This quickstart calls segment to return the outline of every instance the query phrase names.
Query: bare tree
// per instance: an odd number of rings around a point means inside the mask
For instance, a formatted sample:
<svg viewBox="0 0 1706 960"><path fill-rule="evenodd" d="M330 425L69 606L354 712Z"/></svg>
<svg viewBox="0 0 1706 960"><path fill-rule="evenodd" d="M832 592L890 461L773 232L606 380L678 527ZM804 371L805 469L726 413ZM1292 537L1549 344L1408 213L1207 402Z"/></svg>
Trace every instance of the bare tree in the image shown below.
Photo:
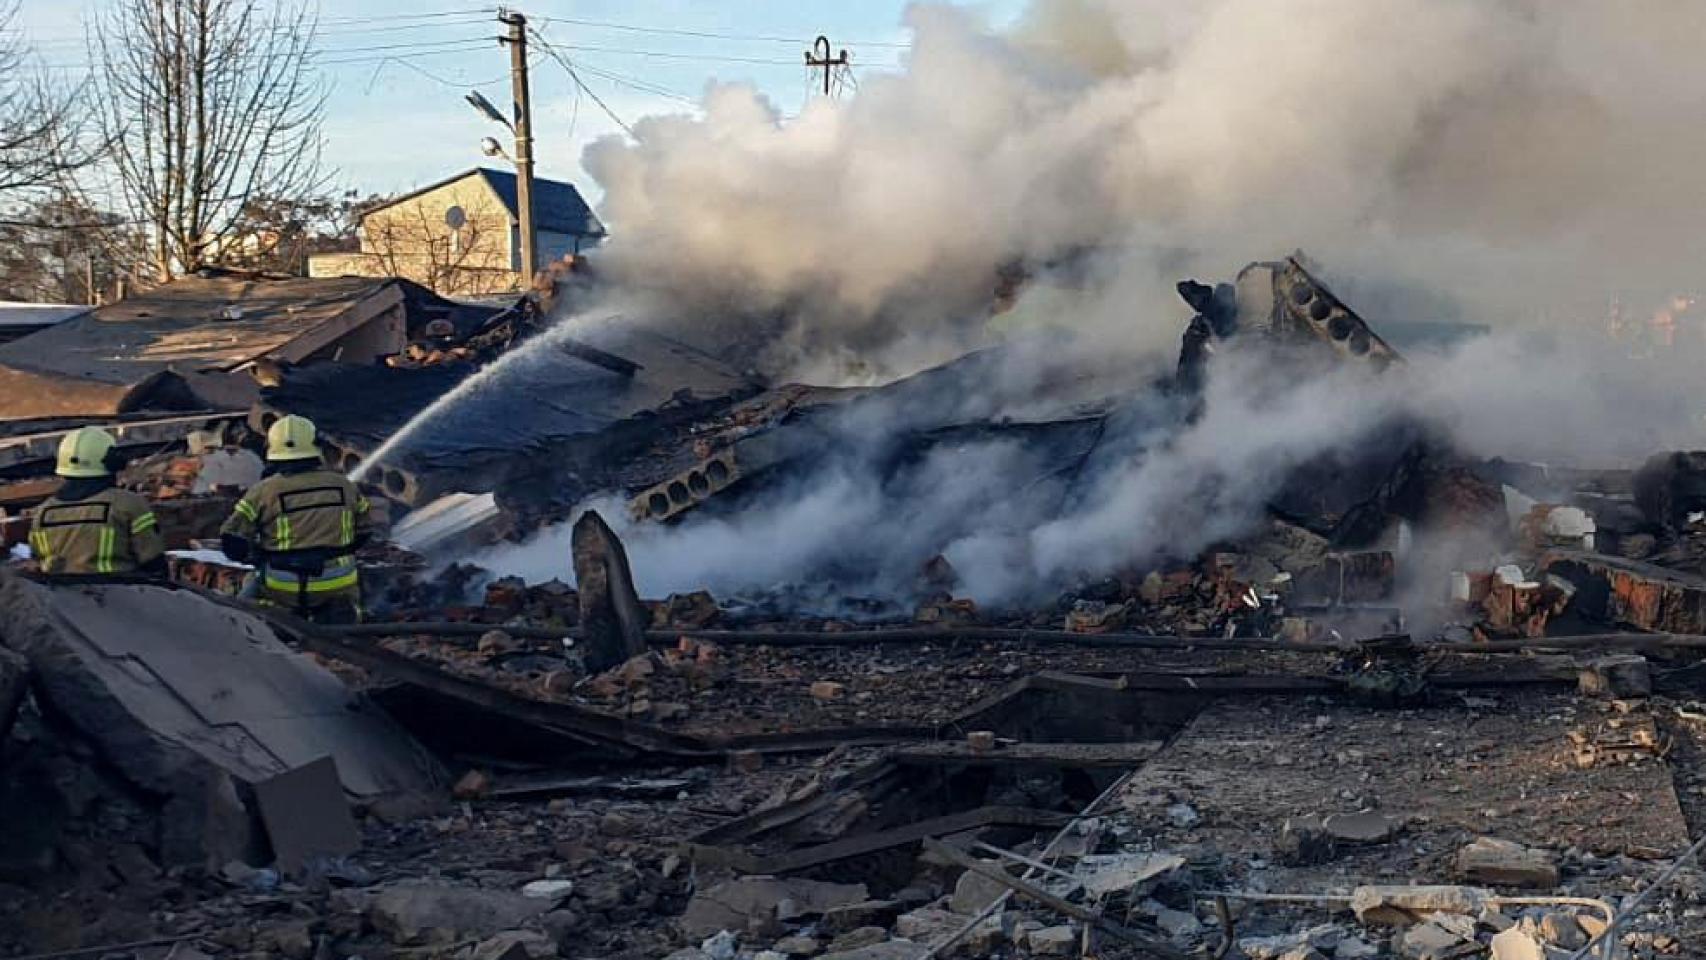
<svg viewBox="0 0 1706 960"><path fill-rule="evenodd" d="M56 184L63 176L89 163L92 155L83 143L79 90L58 90L44 75L32 72L20 32L15 27L18 3L0 0L0 199L13 200L19 192Z"/></svg>
<svg viewBox="0 0 1706 960"><path fill-rule="evenodd" d="M101 133L110 142L111 174L128 214L151 231L153 265L163 281L244 252L245 208L260 195L282 203L314 197L322 191L320 122L326 93L308 64L317 20L309 7L285 0L273 7L260 0L115 0L96 21L91 41L93 58L101 65L95 89Z"/></svg>

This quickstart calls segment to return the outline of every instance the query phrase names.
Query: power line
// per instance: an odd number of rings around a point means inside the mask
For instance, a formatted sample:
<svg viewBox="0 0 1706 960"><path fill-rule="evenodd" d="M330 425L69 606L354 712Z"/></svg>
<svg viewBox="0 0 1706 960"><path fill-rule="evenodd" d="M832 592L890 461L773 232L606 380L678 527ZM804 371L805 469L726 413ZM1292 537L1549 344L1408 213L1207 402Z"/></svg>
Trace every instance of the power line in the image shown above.
<svg viewBox="0 0 1706 960"><path fill-rule="evenodd" d="M391 58L406 53L413 56L426 56L444 53L459 53L478 48L488 48L495 38L470 37L457 40L452 40L376 45L309 51L300 55L312 66L326 66L349 63L372 62ZM110 65L103 61L40 65L48 69L64 69L87 70ZM280 52L266 55L266 59L285 58L296 54ZM355 56L320 59L324 56L350 54ZM382 54L376 57L364 55L375 53Z"/></svg>
<svg viewBox="0 0 1706 960"><path fill-rule="evenodd" d="M547 23L559 23L648 34L742 41L796 44L811 42L809 38L799 37L760 35L746 35L717 32L654 27L608 21L553 17L540 19ZM851 45L873 47L910 48L910 42L876 41L848 41Z"/></svg>
<svg viewBox="0 0 1706 960"><path fill-rule="evenodd" d="M689 106L698 107L700 103L690 96L654 83L587 64L584 60L577 65L580 71L638 91L677 101Z"/></svg>
<svg viewBox="0 0 1706 960"><path fill-rule="evenodd" d="M336 29L326 30L318 29L314 31L316 37L338 38L377 33L391 34L400 31L429 29L435 30L486 22L489 18L485 16L471 16L461 20L411 24L395 24L387 26L345 30ZM85 47L88 37L56 37L27 43L28 49ZM264 32L276 34L294 34L298 32L294 24L278 24Z"/></svg>
<svg viewBox="0 0 1706 960"><path fill-rule="evenodd" d="M599 95L584 83L569 60L547 41L536 28L529 31L538 44L566 71L577 86L589 97L619 126L632 137L637 138L632 128L614 112Z"/></svg>

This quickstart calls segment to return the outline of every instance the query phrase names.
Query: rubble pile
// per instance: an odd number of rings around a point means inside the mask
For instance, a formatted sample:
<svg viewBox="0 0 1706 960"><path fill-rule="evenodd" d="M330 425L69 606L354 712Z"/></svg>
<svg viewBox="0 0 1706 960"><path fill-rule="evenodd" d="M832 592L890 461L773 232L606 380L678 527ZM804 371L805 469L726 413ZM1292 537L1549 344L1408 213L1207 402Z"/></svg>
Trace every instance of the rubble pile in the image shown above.
<svg viewBox="0 0 1706 960"><path fill-rule="evenodd" d="M995 360L979 353L882 387L835 389L760 382L727 359L653 331L564 340L546 381L566 399L539 423L501 423L375 464L365 484L405 535L360 551L368 622L321 626L235 598L251 571L214 549L233 485L211 482L252 436L228 422L230 444L171 436L134 463L124 482L155 497L172 552L172 584L37 582L22 555L0 573L0 809L30 811L0 834L0 956L519 958L580 957L728 960L1118 957L1314 960L1706 956L1706 875L1694 843L1706 826L1706 704L1698 651L1706 647L1706 453L1668 452L1621 470L1572 470L1464 457L1430 427L1395 417L1371 442L1295 465L1236 534L1145 553L1021 601L979 604L940 544L875 578L854 543L843 563L766 587L648 596L617 530L736 514L835 452L839 429L872 411L911 410L880 451L885 483L934 450L993 437L1024 451L1010 480L1026 496L1077 496L1086 462L1142 452L1101 449L1111 419L1144 416L1164 442L1201 417L1210 366L1228 350L1266 351L1285 375L1345 366L1388 377L1406 361L1298 258L1253 264L1231 283L1179 285L1195 312L1172 375L1157 384L1124 370L1067 396L1039 396L1037 419L1021 423L941 401L990 376ZM350 469L426 403L547 332L536 309L460 314L443 305L379 363L285 369L252 412L250 429L304 401L306 385L397 385L369 410L330 409L332 458ZM478 548L562 531L560 573L530 582L468 563ZM1444 562L1422 544L1469 531Z"/></svg>

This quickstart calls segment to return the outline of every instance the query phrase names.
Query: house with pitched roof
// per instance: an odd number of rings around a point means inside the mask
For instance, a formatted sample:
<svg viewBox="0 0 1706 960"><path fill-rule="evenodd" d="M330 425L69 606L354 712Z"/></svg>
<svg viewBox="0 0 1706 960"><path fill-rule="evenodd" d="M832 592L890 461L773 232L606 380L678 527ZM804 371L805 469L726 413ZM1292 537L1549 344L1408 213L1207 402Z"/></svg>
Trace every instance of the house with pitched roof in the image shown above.
<svg viewBox="0 0 1706 960"><path fill-rule="evenodd" d="M444 295L462 296L515 291L520 285L520 226L515 173L487 168L474 168L380 204L364 212L360 223L360 251L316 255L309 259L309 277L400 277L416 281ZM535 177L533 183L539 268L566 255L577 255L600 243L606 229L571 183Z"/></svg>

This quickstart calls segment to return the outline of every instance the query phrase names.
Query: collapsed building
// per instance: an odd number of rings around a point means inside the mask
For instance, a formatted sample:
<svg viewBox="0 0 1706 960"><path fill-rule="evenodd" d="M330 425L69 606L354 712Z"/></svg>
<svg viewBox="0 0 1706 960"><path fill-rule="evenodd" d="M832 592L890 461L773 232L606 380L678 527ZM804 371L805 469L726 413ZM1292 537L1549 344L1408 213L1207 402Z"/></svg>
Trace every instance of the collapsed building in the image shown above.
<svg viewBox="0 0 1706 960"><path fill-rule="evenodd" d="M1015 341L873 388L773 383L685 332L636 323L548 329L530 309L420 327L384 355L281 366L238 417L254 430L289 412L320 422L333 459L391 505L395 543L365 557L376 621L324 628L226 598L241 573L184 527L173 544L176 585L42 586L14 568L0 574L0 787L10 808L50 811L0 841L0 950L192 955L746 958L996 956L1362 958L1706 956L1705 875L1692 857L1706 802L1706 726L1696 652L1706 646L1706 456L1669 451L1625 470L1572 470L1466 457L1428 423L1394 409L1359 436L1287 461L1250 515L1205 533L1205 511L1236 506L1207 475L1202 506L1179 505L1162 543L999 604L978 604L944 549L996 512L1045 517L1102 496L1110 467L1163 457L1206 417L1216 365L1252 352L1282 381L1346 372L1379 379L1406 361L1300 257L1253 264L1227 284L1180 283L1193 316L1172 370L1068 361L1011 377ZM836 558L762 592L640 595L647 571L619 537L744 515L840 469L891 493L934 483L925 463L999 443L999 511L906 518L919 533L898 551L849 542ZM561 544L560 576L530 582L468 563L512 543ZM1415 546L1425 531L1476 530L1489 545L1447 570L1424 565ZM397 439L458 390L479 400ZM526 365L525 388L503 388L498 365ZM152 484L182 455L170 449L141 473Z"/></svg>

